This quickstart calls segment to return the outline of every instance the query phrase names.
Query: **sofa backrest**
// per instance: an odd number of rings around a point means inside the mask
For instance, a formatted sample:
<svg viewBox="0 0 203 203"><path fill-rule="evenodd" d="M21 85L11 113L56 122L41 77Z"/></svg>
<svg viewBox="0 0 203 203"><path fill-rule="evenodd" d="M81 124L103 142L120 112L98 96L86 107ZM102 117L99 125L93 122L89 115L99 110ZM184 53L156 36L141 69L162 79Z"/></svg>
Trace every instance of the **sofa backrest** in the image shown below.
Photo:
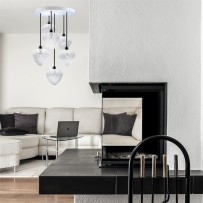
<svg viewBox="0 0 203 203"><path fill-rule="evenodd" d="M80 108L76 109L72 108L46 108L48 109L43 108L21 107L17 108L11 108L6 111L6 113L15 113L36 114L34 113L39 114L38 119L38 133L41 134L46 134L50 135L52 134L56 134L57 132L58 121L78 121L80 122L79 127L79 133L82 134L101 134L101 109L99 108Z"/></svg>
<svg viewBox="0 0 203 203"><path fill-rule="evenodd" d="M73 121L74 115L74 109L72 108L50 108L46 109L45 129L45 133L43 134L55 134L57 133L58 121Z"/></svg>
<svg viewBox="0 0 203 203"><path fill-rule="evenodd" d="M113 114L116 114L126 112L129 114L137 114L136 120L132 132L132 136L138 140L142 140L142 107L138 105L135 107L112 107L102 109L98 108L75 108L77 109L71 108L43 108L25 107L11 108L6 111L6 113L17 113L34 114L38 114L38 123L37 128L39 134L46 134L50 135L58 133L57 132L58 121L80 121L79 128L79 134L102 134L104 124L104 120L102 118L102 112Z"/></svg>
<svg viewBox="0 0 203 203"><path fill-rule="evenodd" d="M79 133L82 134L101 134L102 129L101 128L101 109L99 108L77 108L79 109L74 109L74 121L79 121Z"/></svg>
<svg viewBox="0 0 203 203"><path fill-rule="evenodd" d="M43 108L27 107L18 107L16 108L11 108L6 111L6 113L14 113L31 114L38 114L38 122L37 126L38 134L44 134L44 130L45 118L45 110L47 109Z"/></svg>

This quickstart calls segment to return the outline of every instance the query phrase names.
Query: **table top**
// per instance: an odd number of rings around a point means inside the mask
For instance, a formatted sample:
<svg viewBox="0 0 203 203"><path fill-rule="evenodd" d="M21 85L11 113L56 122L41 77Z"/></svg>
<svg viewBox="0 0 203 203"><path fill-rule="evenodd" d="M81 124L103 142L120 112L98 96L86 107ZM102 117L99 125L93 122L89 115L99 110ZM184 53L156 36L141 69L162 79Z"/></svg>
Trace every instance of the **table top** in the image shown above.
<svg viewBox="0 0 203 203"><path fill-rule="evenodd" d="M57 141L64 141L78 139L84 137L82 135L78 135L74 137L63 137L49 136L42 136L43 139Z"/></svg>
<svg viewBox="0 0 203 203"><path fill-rule="evenodd" d="M97 151L100 151L100 149L67 149L39 176L39 193L42 194L127 194L128 169L115 167L109 168L99 168L99 161L96 157ZM203 194L203 172L199 170L200 171L191 171L191 192L198 194ZM144 180L145 189L144 194L151 194L151 168L146 168L145 172L146 176ZM156 193L159 194L163 192L163 178L161 177L162 169L157 169L157 176L158 176L155 180L156 189ZM134 172L134 181L133 179L134 189L135 193L139 194L140 190L140 186L139 169L135 167ZM179 192L184 194L184 186L185 180L184 175L184 171L179 171ZM175 179L173 175L175 171L170 171L171 176L170 181L171 195L176 191L174 189Z"/></svg>

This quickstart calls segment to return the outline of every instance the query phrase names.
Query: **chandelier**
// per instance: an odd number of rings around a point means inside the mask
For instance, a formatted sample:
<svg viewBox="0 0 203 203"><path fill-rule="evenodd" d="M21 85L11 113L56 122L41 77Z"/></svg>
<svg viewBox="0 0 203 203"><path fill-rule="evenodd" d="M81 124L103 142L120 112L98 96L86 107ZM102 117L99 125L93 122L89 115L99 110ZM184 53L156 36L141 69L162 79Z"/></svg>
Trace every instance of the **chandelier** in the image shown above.
<svg viewBox="0 0 203 203"><path fill-rule="evenodd" d="M63 73L58 69L56 69L55 61L56 50L57 46L60 50L61 49L59 53L59 58L63 63L66 67L67 66L71 65L73 62L76 54L69 49L72 42L68 37L68 16L73 15L75 14L75 10L71 8L53 7L49 7L45 8L39 8L34 11L34 14L40 17L40 40L39 47L33 51L33 58L36 63L40 66L44 65L47 62L49 55L50 52L53 51L54 59L54 67L46 72L46 76L49 82L53 85L57 85L60 81L63 76ZM61 35L61 37L56 31L56 22L55 18L58 17L62 17L63 25L63 31ZM47 17L48 20L46 24L42 26L42 17Z"/></svg>

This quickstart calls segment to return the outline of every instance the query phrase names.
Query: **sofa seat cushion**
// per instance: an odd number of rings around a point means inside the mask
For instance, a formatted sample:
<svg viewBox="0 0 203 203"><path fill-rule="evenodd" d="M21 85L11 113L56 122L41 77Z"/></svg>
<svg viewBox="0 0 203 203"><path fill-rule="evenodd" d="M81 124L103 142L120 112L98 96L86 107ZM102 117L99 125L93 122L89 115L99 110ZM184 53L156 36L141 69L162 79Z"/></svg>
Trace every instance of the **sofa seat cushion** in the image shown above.
<svg viewBox="0 0 203 203"><path fill-rule="evenodd" d="M83 137L78 139L78 144L80 147L83 146L99 146L97 147L101 146L101 135L97 134L78 134L83 136Z"/></svg>
<svg viewBox="0 0 203 203"><path fill-rule="evenodd" d="M16 140L20 140L22 143L22 149L36 147L38 147L39 143L39 138L37 134L29 134L25 135L21 135L9 136L8 140L9 139Z"/></svg>
<svg viewBox="0 0 203 203"><path fill-rule="evenodd" d="M111 134L107 134L102 136L102 145L105 146L137 146L137 143L138 145L140 141L135 139L134 137L130 136L126 136Z"/></svg>
<svg viewBox="0 0 203 203"><path fill-rule="evenodd" d="M22 142L19 140L11 139L1 136L0 137L0 156L13 155L19 155L21 153L22 149Z"/></svg>

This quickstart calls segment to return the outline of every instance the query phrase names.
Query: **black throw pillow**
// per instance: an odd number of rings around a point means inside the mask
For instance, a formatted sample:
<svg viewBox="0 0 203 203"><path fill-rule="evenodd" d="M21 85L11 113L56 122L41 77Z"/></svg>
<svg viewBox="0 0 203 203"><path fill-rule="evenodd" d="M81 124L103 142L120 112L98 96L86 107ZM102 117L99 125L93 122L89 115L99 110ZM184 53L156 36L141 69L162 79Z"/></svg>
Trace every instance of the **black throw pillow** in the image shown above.
<svg viewBox="0 0 203 203"><path fill-rule="evenodd" d="M17 128L23 129L28 131L28 134L37 134L37 128L38 114L22 114L14 113L15 125L16 129Z"/></svg>
<svg viewBox="0 0 203 203"><path fill-rule="evenodd" d="M115 132L116 132L115 134L121 135L130 136L132 135L132 131L135 121L135 120L137 116L137 114L131 115L129 115L125 114L127 115L123 115L117 118L117 123Z"/></svg>
<svg viewBox="0 0 203 203"><path fill-rule="evenodd" d="M104 117L104 129L103 134L116 134L116 130L117 126L118 118L124 115L126 115L126 113L117 114L113 114L103 113Z"/></svg>
<svg viewBox="0 0 203 203"><path fill-rule="evenodd" d="M0 134L5 136L20 135L24 135L28 133L28 131L26 131L26 130L13 127L8 127L0 130Z"/></svg>
<svg viewBox="0 0 203 203"><path fill-rule="evenodd" d="M15 125L14 114L0 114L0 118L1 126L2 130L4 128L10 127L14 127Z"/></svg>

